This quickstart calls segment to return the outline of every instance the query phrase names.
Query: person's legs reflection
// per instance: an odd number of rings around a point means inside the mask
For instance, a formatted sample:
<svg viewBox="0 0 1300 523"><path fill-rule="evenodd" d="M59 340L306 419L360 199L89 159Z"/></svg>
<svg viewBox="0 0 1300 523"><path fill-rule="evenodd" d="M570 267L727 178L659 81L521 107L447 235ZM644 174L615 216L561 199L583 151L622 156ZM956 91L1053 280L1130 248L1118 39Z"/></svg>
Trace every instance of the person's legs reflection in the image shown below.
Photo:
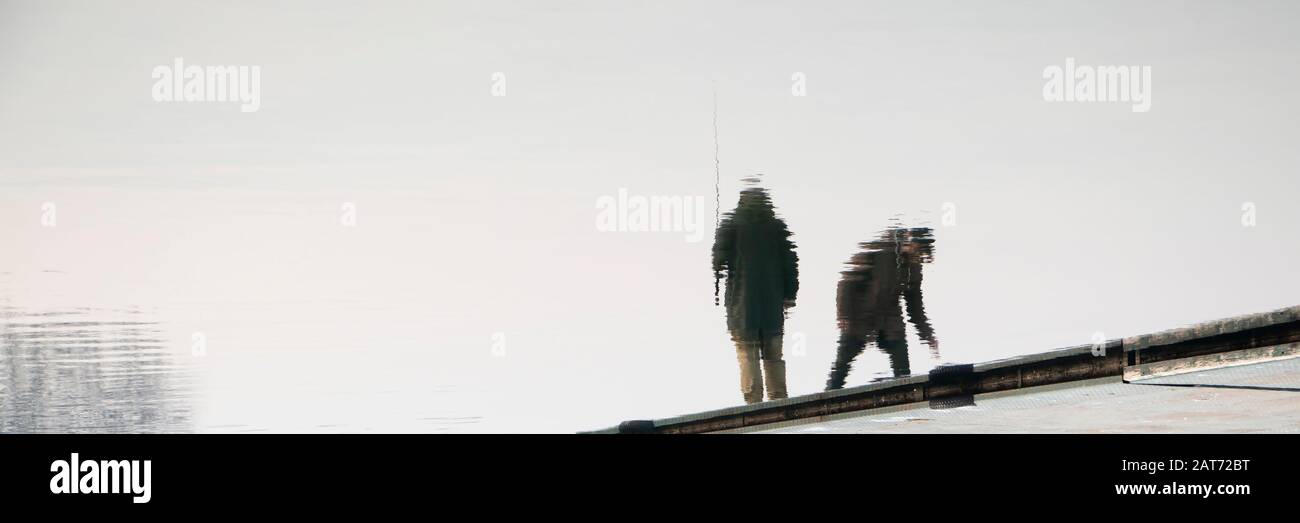
<svg viewBox="0 0 1300 523"><path fill-rule="evenodd" d="M910 376L910 362L906 337L904 332L882 330L877 342L877 347L888 355L892 371L895 377Z"/></svg>
<svg viewBox="0 0 1300 523"><path fill-rule="evenodd" d="M761 343L737 339L735 343L740 370L740 386L745 402L749 404L761 402L763 397L763 390L762 373L759 366L761 354Z"/></svg>
<svg viewBox="0 0 1300 523"><path fill-rule="evenodd" d="M842 333L839 339L836 359L832 367L825 390L837 390L844 387L853 362L859 354L861 354L870 340L868 337L846 333Z"/></svg>
<svg viewBox="0 0 1300 523"><path fill-rule="evenodd" d="M766 339L762 347L762 363L765 383L769 400L788 398L786 386L786 367L783 358L783 339L781 334Z"/></svg>

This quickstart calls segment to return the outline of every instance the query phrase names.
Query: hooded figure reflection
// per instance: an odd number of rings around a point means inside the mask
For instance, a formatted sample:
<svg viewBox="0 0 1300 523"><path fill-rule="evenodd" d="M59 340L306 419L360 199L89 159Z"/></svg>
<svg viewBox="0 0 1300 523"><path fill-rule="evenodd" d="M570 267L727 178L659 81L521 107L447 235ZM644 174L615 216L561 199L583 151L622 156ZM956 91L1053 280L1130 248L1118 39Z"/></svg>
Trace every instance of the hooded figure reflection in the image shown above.
<svg viewBox="0 0 1300 523"><path fill-rule="evenodd" d="M872 342L889 357L894 377L906 376L911 373L900 297L905 304L907 315L920 337L930 349L932 357L938 358L938 342L924 310L921 287L922 281L922 264L933 260L933 239L931 228L907 228L891 227L883 232L880 238L859 245L863 250L850 259L837 288L837 317L840 333L837 354L827 382L827 391L843 388L854 359Z"/></svg>
<svg viewBox="0 0 1300 523"><path fill-rule="evenodd" d="M717 303L718 283L726 274L725 302L728 328L735 344L740 368L741 391L746 403L762 402L765 381L768 399L787 398L785 363L782 358L782 342L785 311L794 305L798 287L798 259L785 222L777 216L768 193L763 189L755 186L742 190L736 210L726 215L717 229L713 248L712 265L715 278L715 304ZM756 185L758 179L750 178L747 182Z"/></svg>

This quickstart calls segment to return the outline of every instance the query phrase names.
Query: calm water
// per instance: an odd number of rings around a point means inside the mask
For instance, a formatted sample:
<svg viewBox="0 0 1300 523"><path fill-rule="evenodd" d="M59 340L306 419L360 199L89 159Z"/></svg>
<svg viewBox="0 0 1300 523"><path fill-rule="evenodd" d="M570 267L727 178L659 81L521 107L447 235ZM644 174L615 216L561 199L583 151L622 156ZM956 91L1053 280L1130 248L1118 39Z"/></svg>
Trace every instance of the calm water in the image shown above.
<svg viewBox="0 0 1300 523"><path fill-rule="evenodd" d="M597 427L629 416L619 397L630 390L610 385L612 379L648 380L672 393L656 408L657 416L732 405L737 372L726 344L700 356L707 368L681 360L680 366L708 369L704 381L668 383L648 372L620 377L598 368L600 357L565 354L562 338L516 330L456 344L458 331L432 329L439 307L421 300L369 302L363 294L347 299L304 301L234 301L194 303L160 300L161 306L89 307L47 305L83 293L95 282L60 270L30 274L3 273L0 278L7 293L0 318L0 431L9 432L384 432L569 431ZM809 348L807 332L791 329L786 337L793 395L817 391L827 375L857 360L849 385L923 371L939 360L931 325L923 318L924 336L902 331L904 304L913 322L926 313L920 301L907 301L899 289L874 289L871 299L899 305L874 311L851 306L845 283L893 278L902 272L919 275L919 267L894 266L909 231L896 223L862 243L842 267L837 302L841 321L825 324L840 330L836 359L828 358L830 346ZM705 327L719 339L724 327L720 311L701 308L710 314ZM843 341L849 330L860 334L855 350L846 351ZM540 345L562 360L531 353ZM46 306L21 307L23 297ZM712 401L704 398L711 391L727 391ZM638 344L629 339L625 347L646 347L658 342ZM926 231L911 239L933 242ZM927 264L933 261L932 247L923 255ZM602 385L609 388L602 394L589 394Z"/></svg>
<svg viewBox="0 0 1300 523"><path fill-rule="evenodd" d="M742 179L759 172L798 249L799 295L784 324L788 390L799 395L927 370L941 362L977 362L1287 306L1299 302L1300 170L1300 100L1288 61L1300 47L1290 16L1230 4L1180 8L1108 1L1057 12L1008 2L966 12L913 2L838 3L819 9L703 2L687 17L661 6L390 4L304 9L211 5L202 13L164 3L87 2L74 10L36 2L5 6L0 22L0 307L0 429L5 431L426 432L570 432L739 404L737 357L709 267L715 214L735 207ZM1152 66L1154 89L1149 113L1116 103L1046 103L1042 71L1069 58L1091 65ZM153 102L150 71L176 57L192 65L261 67L261 109L250 114L227 102ZM699 222L670 231L601 229L601 204L621 197L700 202ZM909 236L884 231L932 227L933 253L912 255ZM1233 39L1205 39L1206 20L1214 20ZM791 96L794 72L805 78L803 96Z"/></svg>
<svg viewBox="0 0 1300 523"><path fill-rule="evenodd" d="M624 419L660 417L739 404L738 372L721 307L713 306L709 281L701 277L689 293L663 285L638 291L654 303L679 305L647 308L640 300L610 300L614 289L588 296L580 289L540 306L528 302L551 294L546 282L533 282L519 294L487 290L464 302L450 303L438 292L405 292L457 284L434 273L376 270L384 265L372 260L346 269L376 271L353 288L343 285L268 300L277 280L264 280L265 289L226 281L230 294L206 287L201 294L178 283L146 285L151 304L103 305L106 296L131 295L95 271L86 276L70 271L4 272L0 283L0 432L567 432L608 426ZM896 217L835 254L801 246L801 291L786 323L785 352L791 396L925 372L942 361L972 362L1089 342L1092 332L1046 308L1018 310L1014 321L987 323L988 309L955 315L951 260L962 255L944 242L943 230L905 224ZM220 299L190 301L158 294L159 289ZM324 262L333 278L343 270L337 261ZM992 307L1008 301L992 293L985 298ZM675 328L646 328L657 321L677 324ZM693 266L703 266L705 251L697 250Z"/></svg>
<svg viewBox="0 0 1300 523"><path fill-rule="evenodd" d="M36 311L7 305L0 316L0 432L237 432L404 431L423 432L470 431L483 417L469 413L475 403L458 397L456 386L442 386L401 371L420 358L380 361L358 353L338 352L343 346L311 340L313 355L273 353L252 357L207 352L207 333L182 333L166 321L168 311L129 309L75 308ZM244 325L231 325L211 331L219 338L259 328L267 339L274 339L277 328L243 317ZM265 310L261 307L231 307L227 314L239 317L238 309ZM287 328L285 322L271 321L271 326ZM341 316L356 317L356 313L341 312Z"/></svg>

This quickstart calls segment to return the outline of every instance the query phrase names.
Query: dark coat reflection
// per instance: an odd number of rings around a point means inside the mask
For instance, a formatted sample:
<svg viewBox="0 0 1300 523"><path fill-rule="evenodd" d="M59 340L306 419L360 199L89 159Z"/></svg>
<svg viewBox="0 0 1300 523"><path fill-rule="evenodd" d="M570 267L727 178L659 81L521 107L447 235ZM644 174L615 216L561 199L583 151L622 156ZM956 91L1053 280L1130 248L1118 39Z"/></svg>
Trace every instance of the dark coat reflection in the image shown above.
<svg viewBox="0 0 1300 523"><path fill-rule="evenodd" d="M827 390L843 388L853 362L869 343L873 343L888 355L894 377L909 375L911 371L903 316L904 308L918 335L929 348L933 357L938 357L938 342L924 310L922 294L922 264L932 262L934 241L931 228L892 228L885 230L878 239L860 244L861 251L852 256L837 288L837 318L840 334L836 358L829 375Z"/></svg>

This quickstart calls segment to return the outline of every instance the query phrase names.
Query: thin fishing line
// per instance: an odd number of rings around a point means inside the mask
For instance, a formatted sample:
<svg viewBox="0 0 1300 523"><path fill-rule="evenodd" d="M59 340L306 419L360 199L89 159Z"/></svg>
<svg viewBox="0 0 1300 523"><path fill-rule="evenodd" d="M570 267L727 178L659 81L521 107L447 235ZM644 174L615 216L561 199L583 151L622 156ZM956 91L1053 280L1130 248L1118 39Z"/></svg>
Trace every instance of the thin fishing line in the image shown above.
<svg viewBox="0 0 1300 523"><path fill-rule="evenodd" d="M717 94L716 79L713 85L713 126L715 153L715 230L720 224L720 169L719 150L718 127L718 113Z"/></svg>

